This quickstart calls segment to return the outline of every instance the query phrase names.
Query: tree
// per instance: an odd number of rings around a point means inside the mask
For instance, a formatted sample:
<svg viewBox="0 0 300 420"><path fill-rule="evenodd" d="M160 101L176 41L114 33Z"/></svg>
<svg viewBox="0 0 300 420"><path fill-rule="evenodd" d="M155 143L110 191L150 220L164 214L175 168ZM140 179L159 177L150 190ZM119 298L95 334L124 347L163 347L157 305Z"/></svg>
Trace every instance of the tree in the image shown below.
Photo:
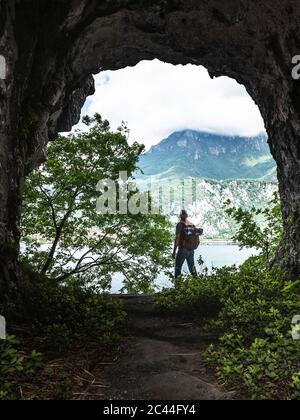
<svg viewBox="0 0 300 420"><path fill-rule="evenodd" d="M79 130L67 137L61 136L49 146L47 162L29 176L26 183L22 224L23 258L31 263L40 273L48 276L59 282L75 279L86 282L98 282L102 288L109 288L114 273L122 273L125 279L124 283L126 291L148 291L152 289L152 284L158 273L169 265L169 249L171 241L170 226L163 215L123 214L99 214L96 210L96 205L99 194L96 189L97 183L103 179L117 180L121 171L127 171L131 180L144 147L137 143L128 145L128 131L124 123L117 133L111 131L108 121L103 121L97 113L93 119L86 117L82 120L89 129L85 132Z"/></svg>
<svg viewBox="0 0 300 420"><path fill-rule="evenodd" d="M255 248L261 251L267 264L269 266L274 258L283 236L283 223L280 202L278 194L276 193L270 202L268 207L259 209L254 207L250 211L239 208L230 207L232 202L228 201L225 205L228 207L226 211L229 216L233 217L239 226L238 232L234 235L233 240L239 243L242 247L251 248Z"/></svg>

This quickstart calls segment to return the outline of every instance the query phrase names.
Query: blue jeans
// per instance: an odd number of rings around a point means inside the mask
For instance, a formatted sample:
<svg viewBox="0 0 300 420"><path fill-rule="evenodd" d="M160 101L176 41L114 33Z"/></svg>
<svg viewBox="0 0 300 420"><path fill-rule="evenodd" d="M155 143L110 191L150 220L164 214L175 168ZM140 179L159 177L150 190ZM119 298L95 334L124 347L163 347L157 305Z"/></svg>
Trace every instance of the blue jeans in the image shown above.
<svg viewBox="0 0 300 420"><path fill-rule="evenodd" d="M195 266L195 253L193 250L189 250L180 248L178 251L176 258L175 269L175 278L179 277L181 275L184 262L187 261L188 267L191 275L197 275L197 272Z"/></svg>

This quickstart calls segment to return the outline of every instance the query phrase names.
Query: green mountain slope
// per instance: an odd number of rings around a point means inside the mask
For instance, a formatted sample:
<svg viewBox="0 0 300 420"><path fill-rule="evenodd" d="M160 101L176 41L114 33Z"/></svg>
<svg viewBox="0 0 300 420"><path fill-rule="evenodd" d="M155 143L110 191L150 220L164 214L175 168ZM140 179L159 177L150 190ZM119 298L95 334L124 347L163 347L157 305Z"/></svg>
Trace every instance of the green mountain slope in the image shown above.
<svg viewBox="0 0 300 420"><path fill-rule="evenodd" d="M168 178L172 179L175 177L179 179L190 177L218 180L241 179L260 179L270 181L276 181L276 165L270 153L266 135L262 134L255 137L233 137L189 130L173 133L169 137L150 149L150 151L142 156L140 160L140 167L146 177L150 176L154 176L160 179Z"/></svg>

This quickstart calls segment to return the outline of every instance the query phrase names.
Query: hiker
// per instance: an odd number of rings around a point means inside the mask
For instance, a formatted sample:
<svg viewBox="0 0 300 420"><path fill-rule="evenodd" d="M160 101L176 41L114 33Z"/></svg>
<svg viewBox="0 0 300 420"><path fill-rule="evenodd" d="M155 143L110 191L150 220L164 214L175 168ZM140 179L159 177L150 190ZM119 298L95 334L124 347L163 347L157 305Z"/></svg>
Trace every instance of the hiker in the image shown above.
<svg viewBox="0 0 300 420"><path fill-rule="evenodd" d="M195 250L199 247L200 241L198 231L194 225L188 221L188 214L186 210L182 210L180 214L180 221L177 225L176 230L176 236L175 240L173 253L173 257L176 261L175 266L175 278L178 278L181 274L183 265L186 260L191 275L197 276L197 273L195 265ZM176 256L177 247L179 249Z"/></svg>

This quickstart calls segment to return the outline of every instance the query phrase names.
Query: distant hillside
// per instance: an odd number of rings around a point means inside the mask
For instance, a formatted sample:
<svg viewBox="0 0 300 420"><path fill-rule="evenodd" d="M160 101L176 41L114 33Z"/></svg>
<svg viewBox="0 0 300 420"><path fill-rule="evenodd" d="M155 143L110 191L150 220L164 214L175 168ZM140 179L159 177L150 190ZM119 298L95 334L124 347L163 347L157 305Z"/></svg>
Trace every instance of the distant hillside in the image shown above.
<svg viewBox="0 0 300 420"><path fill-rule="evenodd" d="M224 205L229 199L232 206L249 210L254 207L259 208L266 207L278 189L277 183L258 180L236 180L216 181L198 178L187 178L184 182L191 182L194 188L185 190L184 201L182 199L183 183L175 179L161 180L151 178L151 184L148 184L148 180L139 180L137 184L140 190L150 190L154 202L159 204L164 214L175 224L178 220L178 214L182 208L186 208L189 214L191 219L196 225L204 228L204 239L217 239L228 240L232 238L237 229L237 225L226 213Z"/></svg>
<svg viewBox="0 0 300 420"><path fill-rule="evenodd" d="M276 181L276 165L270 153L266 135L262 134L255 137L250 137L228 136L189 130L176 132L152 148L140 158L140 167L144 173L145 177L152 176L158 179L180 179L188 177L201 178L215 180L246 179L256 179L270 181Z"/></svg>
<svg viewBox="0 0 300 420"><path fill-rule="evenodd" d="M222 239L227 240L231 239L236 231L237 227L236 223L227 215L223 204L230 199L233 207L240 207L246 210L250 210L253 206L258 208L265 207L272 198L274 193L278 190L277 184L263 181L247 180L213 181L197 179L193 181L197 182L198 199L186 207L192 220L196 225L204 228L204 235L205 239ZM178 208L175 206L168 215L170 219L175 222L178 218ZM172 181L168 184L172 188Z"/></svg>

